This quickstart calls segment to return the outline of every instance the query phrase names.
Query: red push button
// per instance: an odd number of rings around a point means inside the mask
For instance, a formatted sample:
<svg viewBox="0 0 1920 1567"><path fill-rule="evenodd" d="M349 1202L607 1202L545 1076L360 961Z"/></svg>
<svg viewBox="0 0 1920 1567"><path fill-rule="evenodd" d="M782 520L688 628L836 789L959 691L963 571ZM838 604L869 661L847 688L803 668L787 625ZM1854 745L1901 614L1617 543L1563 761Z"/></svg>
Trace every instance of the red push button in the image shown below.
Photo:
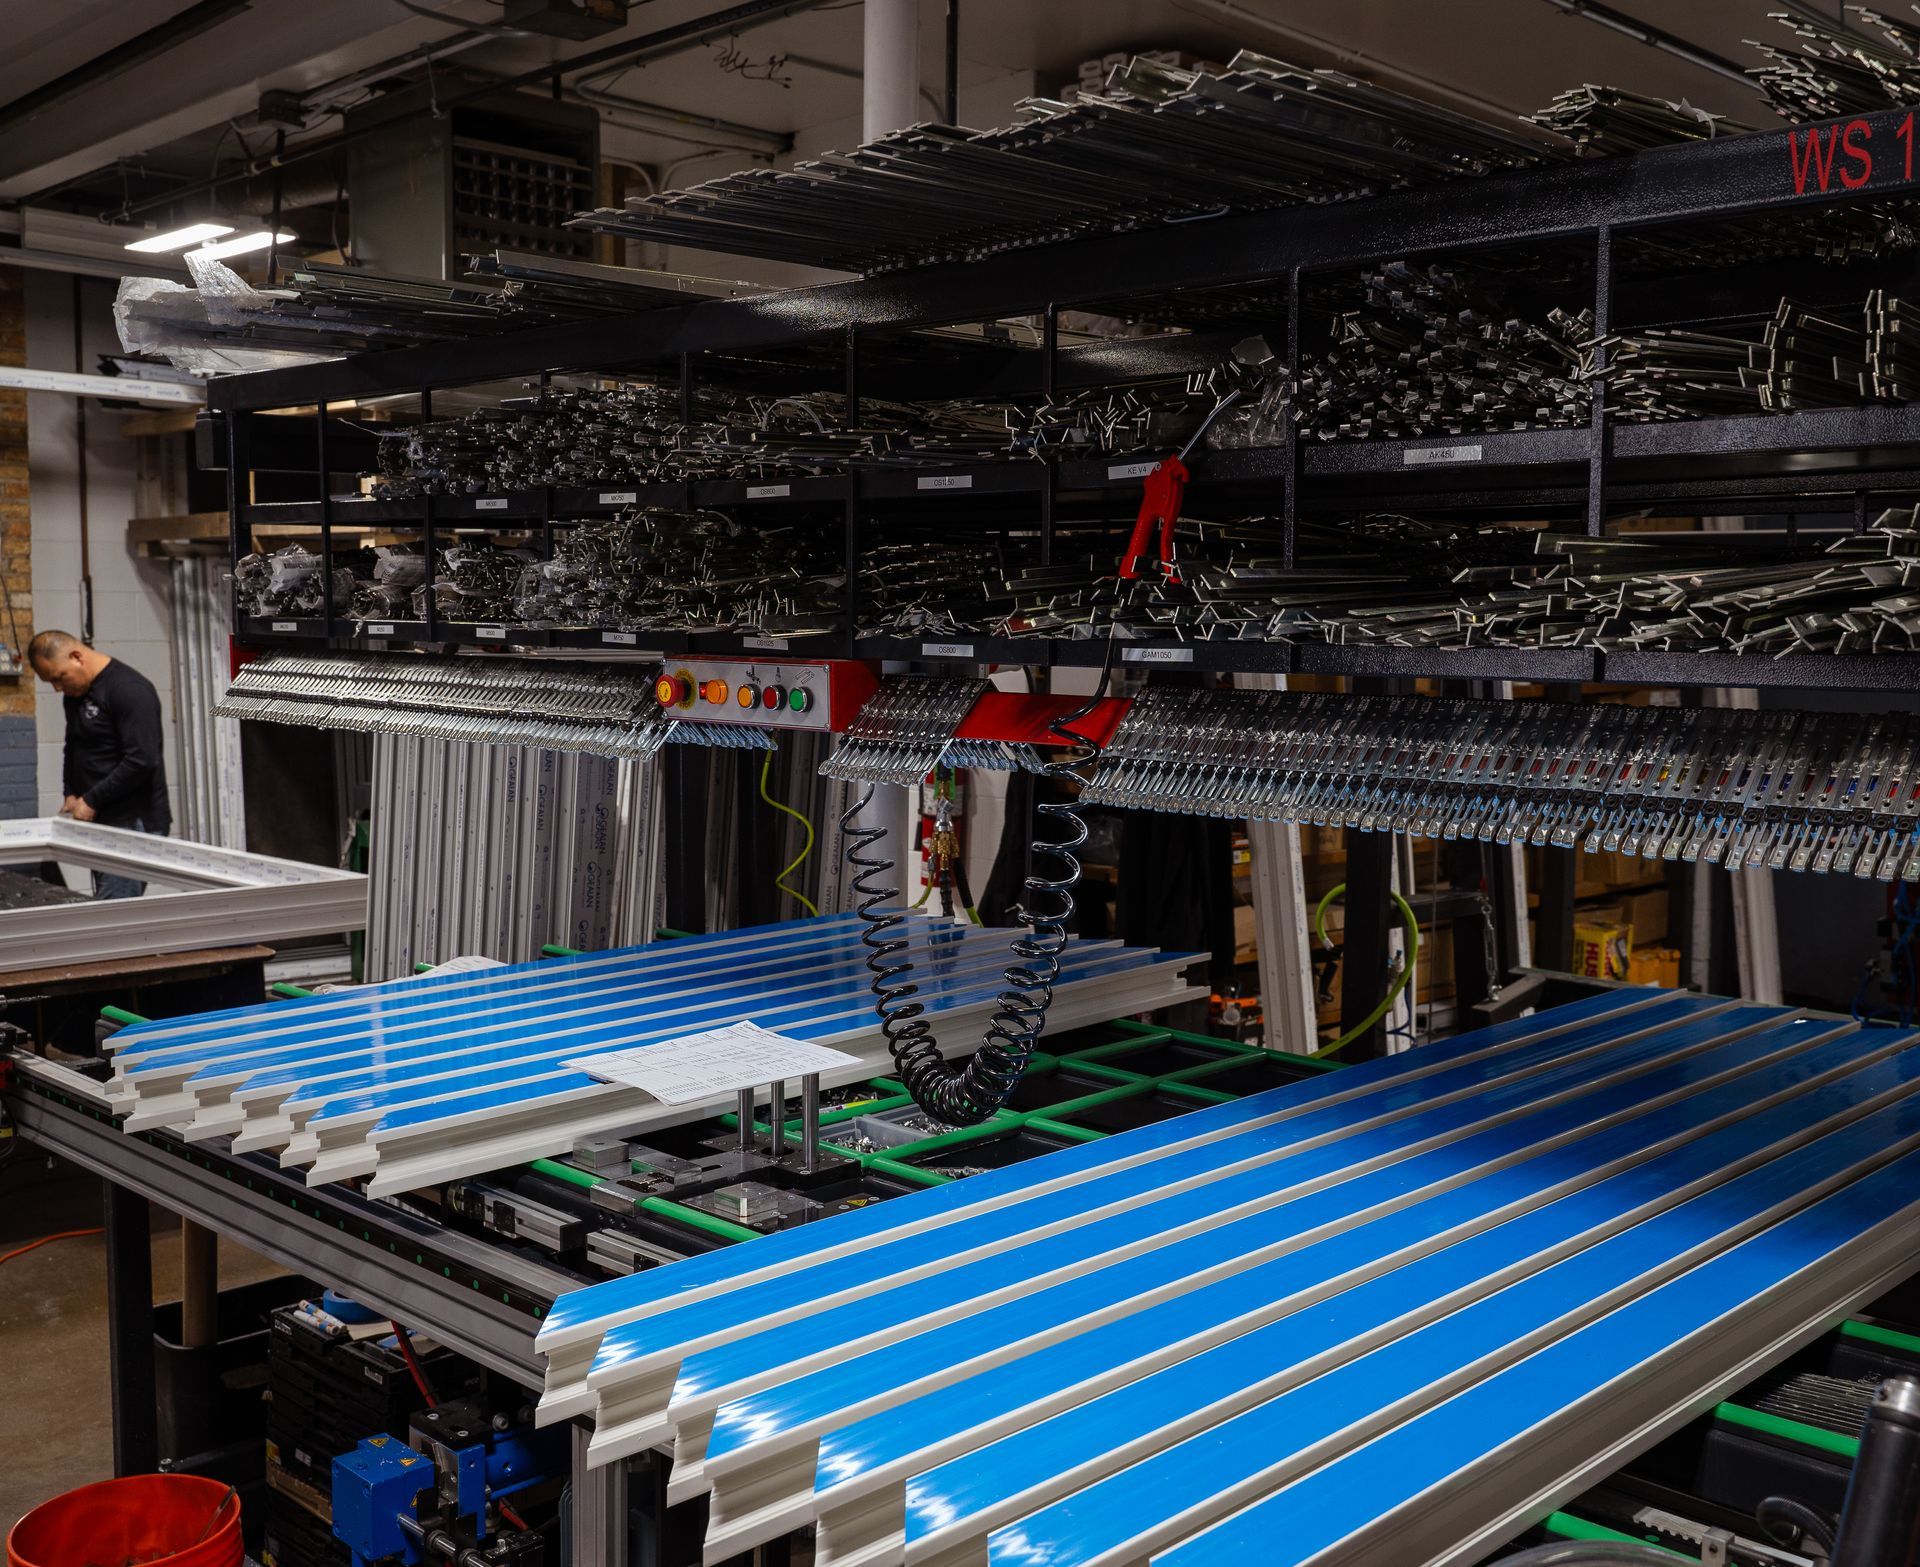
<svg viewBox="0 0 1920 1567"><path fill-rule="evenodd" d="M784 707L786 702L786 689L776 684L765 687L761 694L761 703L767 710L778 710Z"/></svg>

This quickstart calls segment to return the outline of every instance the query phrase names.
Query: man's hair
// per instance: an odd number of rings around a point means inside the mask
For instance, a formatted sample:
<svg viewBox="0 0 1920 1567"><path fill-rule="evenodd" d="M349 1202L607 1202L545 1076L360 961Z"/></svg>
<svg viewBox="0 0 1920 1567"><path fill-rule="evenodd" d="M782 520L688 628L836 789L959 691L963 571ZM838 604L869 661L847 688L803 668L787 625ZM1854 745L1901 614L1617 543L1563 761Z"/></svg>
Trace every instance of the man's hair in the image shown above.
<svg viewBox="0 0 1920 1567"><path fill-rule="evenodd" d="M28 655L30 663L50 665L66 655L72 648L83 645L77 637L65 630L51 629L39 633L29 642Z"/></svg>

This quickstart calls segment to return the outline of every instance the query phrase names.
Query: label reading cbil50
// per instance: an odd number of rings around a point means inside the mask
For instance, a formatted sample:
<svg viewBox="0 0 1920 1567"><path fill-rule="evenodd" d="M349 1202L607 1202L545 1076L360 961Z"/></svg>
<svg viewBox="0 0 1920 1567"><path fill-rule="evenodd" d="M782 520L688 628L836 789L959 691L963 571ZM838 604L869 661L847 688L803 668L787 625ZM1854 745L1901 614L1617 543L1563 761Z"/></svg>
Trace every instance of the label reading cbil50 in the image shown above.
<svg viewBox="0 0 1920 1567"><path fill-rule="evenodd" d="M1835 186L1847 190L1860 189L1872 180L1876 170L1875 123L1858 117L1838 123L1787 130L1786 137L1791 182L1795 196L1825 193ZM1879 147L1881 173L1897 166L1900 180L1911 181L1914 177L1915 115L1910 110L1892 129L1892 148L1883 134Z"/></svg>

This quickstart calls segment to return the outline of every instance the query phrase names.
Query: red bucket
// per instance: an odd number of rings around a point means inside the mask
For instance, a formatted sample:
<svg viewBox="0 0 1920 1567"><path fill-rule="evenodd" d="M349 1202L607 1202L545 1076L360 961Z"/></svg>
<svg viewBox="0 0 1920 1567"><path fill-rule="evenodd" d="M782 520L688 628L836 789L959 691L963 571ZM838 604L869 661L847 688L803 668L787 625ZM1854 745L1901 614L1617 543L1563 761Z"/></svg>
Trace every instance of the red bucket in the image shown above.
<svg viewBox="0 0 1920 1567"><path fill-rule="evenodd" d="M23 1516L7 1537L7 1567L240 1567L243 1555L239 1497L226 1483L199 1476L154 1474L97 1482L56 1497Z"/></svg>

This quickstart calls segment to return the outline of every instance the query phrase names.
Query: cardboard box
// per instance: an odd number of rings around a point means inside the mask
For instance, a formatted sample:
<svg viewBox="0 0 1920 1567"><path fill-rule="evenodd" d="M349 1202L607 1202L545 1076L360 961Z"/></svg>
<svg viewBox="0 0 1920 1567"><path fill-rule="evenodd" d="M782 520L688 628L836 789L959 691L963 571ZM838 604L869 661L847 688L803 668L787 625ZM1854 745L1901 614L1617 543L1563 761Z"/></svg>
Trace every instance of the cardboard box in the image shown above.
<svg viewBox="0 0 1920 1567"><path fill-rule="evenodd" d="M1628 966L1628 978L1634 983L1677 989L1680 984L1679 966L1681 954L1677 948L1665 946L1651 946L1644 948L1636 948L1630 955Z"/></svg>
<svg viewBox="0 0 1920 1567"><path fill-rule="evenodd" d="M1632 931L1628 925L1617 919L1602 920L1586 917L1576 920L1573 929L1574 951L1572 969L1576 975L1613 980L1624 980L1628 977L1632 948Z"/></svg>

